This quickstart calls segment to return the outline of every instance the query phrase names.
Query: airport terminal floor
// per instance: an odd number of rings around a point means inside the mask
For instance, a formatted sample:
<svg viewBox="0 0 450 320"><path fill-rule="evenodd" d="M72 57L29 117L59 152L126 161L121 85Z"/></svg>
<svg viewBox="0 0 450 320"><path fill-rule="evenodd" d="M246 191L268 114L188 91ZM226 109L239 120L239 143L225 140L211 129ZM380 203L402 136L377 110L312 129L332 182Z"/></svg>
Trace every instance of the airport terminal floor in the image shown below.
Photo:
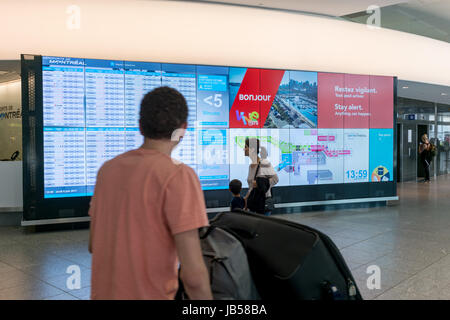
<svg viewBox="0 0 450 320"><path fill-rule="evenodd" d="M365 299L404 300L450 299L450 213L447 208L450 204L450 175L440 176L429 184L414 182L398 183L398 192L400 200L385 207L377 207L278 215L276 216L311 226L324 232L332 238L341 251L351 270ZM90 291L90 269L91 259L87 249L88 244L89 230L80 230L41 232L27 232L18 227L0 227L0 299L89 299ZM70 290L66 287L69 275L65 272L70 265L79 265L81 272L81 289ZM378 265L381 271L381 288L369 290L366 284L369 275L366 271L369 265Z"/></svg>

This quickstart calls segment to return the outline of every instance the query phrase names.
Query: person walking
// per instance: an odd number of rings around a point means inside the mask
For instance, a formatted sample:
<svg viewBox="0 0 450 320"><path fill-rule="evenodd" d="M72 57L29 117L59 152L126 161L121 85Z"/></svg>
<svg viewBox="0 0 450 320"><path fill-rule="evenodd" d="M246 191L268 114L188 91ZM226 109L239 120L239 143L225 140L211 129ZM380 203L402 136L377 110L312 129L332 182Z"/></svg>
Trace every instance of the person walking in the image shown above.
<svg viewBox="0 0 450 320"><path fill-rule="evenodd" d="M160 86L145 95L141 103L139 126L145 141L140 148L126 152L104 163L98 172L94 193L91 200L89 214L91 218L89 250L92 254L91 299L108 300L112 299L131 300L151 299L160 300L170 300L175 298L179 282L179 275L189 299L198 300L212 299L209 277L201 251L198 228L208 226L205 202L199 179L192 168L171 158L171 152L181 140L187 126L188 107L185 99L176 89Z"/></svg>
<svg viewBox="0 0 450 320"><path fill-rule="evenodd" d="M421 142L419 146L419 150L420 160L423 167L425 171L425 178L423 182L428 183L430 182L430 167L432 158L431 154L432 146L428 138L427 134L423 134L421 138Z"/></svg>
<svg viewBox="0 0 450 320"><path fill-rule="evenodd" d="M254 188L258 188L258 178L264 178L268 179L268 186L263 186L264 179L259 179L260 184L259 188L264 188L265 192L265 202L263 205L265 208L264 212L258 212L266 215L270 215L273 208L272 187L278 183L279 179L271 163L267 158L268 156L267 149L260 146L260 140L256 138L246 138L244 150L245 156L249 157L251 162L249 168L247 180L249 188L247 193L244 198L247 204L247 202L251 193ZM260 157L260 153L262 150L262 157ZM246 208L251 209L250 207L246 206Z"/></svg>

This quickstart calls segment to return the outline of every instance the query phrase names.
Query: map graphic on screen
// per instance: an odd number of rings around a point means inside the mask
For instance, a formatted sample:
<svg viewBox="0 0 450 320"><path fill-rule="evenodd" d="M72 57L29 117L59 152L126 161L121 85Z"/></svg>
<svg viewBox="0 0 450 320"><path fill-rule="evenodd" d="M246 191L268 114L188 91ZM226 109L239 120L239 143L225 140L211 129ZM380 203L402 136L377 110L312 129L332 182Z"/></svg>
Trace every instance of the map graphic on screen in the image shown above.
<svg viewBox="0 0 450 320"><path fill-rule="evenodd" d="M42 57L43 92L44 174L44 198L53 198L89 196L93 194L97 173L102 164L120 154L140 147L144 140L139 129L139 111L141 100L146 93L160 86L170 86L180 91L186 99L189 111L188 128L182 142L173 150L172 157L188 165L197 173L203 190L228 189L229 180L240 179L247 188L249 158L244 155L245 139L253 137L260 140L262 149L261 156L271 162L279 178L278 186L297 186L367 182L393 181L393 77L388 77L302 71L176 64L53 57Z"/></svg>

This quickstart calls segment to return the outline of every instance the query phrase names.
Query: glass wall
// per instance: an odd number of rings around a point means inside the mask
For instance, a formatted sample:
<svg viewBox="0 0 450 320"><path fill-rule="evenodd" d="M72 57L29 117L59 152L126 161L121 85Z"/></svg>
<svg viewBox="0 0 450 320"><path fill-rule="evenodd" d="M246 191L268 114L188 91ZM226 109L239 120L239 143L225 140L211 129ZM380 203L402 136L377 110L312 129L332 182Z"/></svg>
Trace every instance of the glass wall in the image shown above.
<svg viewBox="0 0 450 320"><path fill-rule="evenodd" d="M441 175L450 173L450 105L439 104L427 101L423 101L398 97L398 115L397 117L398 123L416 124L417 126L424 125L428 125L428 134L431 142L437 145L438 152L432 164L432 175Z"/></svg>
<svg viewBox="0 0 450 320"><path fill-rule="evenodd" d="M21 94L21 80L16 80L2 83L0 78L0 160L4 161L9 160L22 160L22 117Z"/></svg>

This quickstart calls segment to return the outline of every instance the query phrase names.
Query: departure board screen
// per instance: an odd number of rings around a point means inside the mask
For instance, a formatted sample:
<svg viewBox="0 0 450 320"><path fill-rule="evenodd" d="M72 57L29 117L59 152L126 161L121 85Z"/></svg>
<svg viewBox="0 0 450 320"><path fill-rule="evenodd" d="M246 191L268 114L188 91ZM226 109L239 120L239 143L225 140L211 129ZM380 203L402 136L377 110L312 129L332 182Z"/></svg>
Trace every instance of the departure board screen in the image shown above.
<svg viewBox="0 0 450 320"><path fill-rule="evenodd" d="M144 95L155 88L162 86L173 87L182 93L188 104L188 128L181 143L173 150L172 157L188 165L197 173L203 190L228 189L229 180L240 179L247 188L249 158L244 155L245 138L258 138L265 152L260 156L270 162L279 177L278 186L297 186L367 182L393 182L393 77L303 71L125 61L43 56L42 61L44 160L44 198L82 197L93 195L97 172L104 162L128 151L139 148L144 140L139 129L139 107Z"/></svg>

